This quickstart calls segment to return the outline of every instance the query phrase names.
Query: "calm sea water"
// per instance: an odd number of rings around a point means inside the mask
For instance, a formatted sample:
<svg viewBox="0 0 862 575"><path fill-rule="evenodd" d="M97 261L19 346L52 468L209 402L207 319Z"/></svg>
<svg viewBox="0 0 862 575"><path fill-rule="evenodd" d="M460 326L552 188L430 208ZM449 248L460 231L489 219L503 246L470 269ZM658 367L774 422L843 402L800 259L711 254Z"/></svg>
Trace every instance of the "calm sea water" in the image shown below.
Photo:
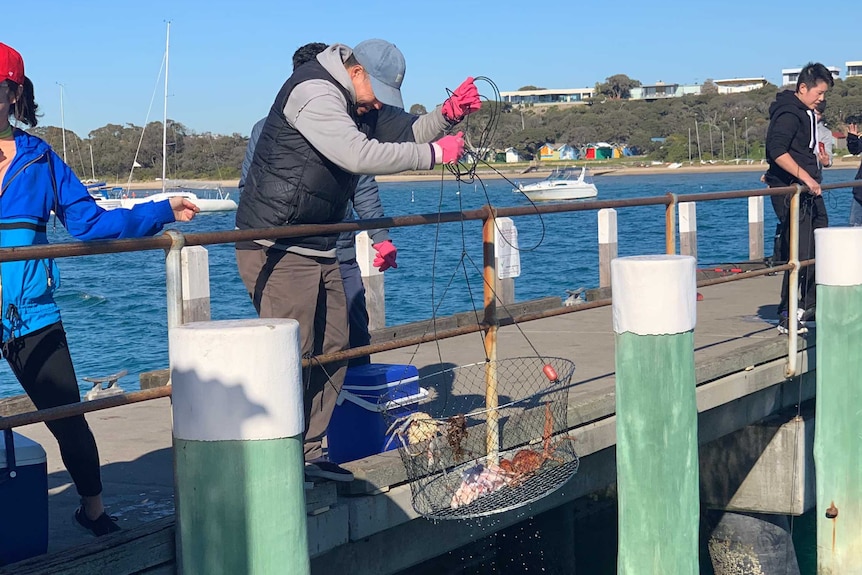
<svg viewBox="0 0 862 575"><path fill-rule="evenodd" d="M67 258L60 261L62 279L58 297L78 377L107 375L126 368L130 374L120 381L125 390L136 390L140 372L168 367L164 258L162 251ZM398 251L398 269L386 271L387 323L393 325L430 317L436 307L438 316L482 307L482 280L481 221L394 229L390 232ZM598 285L597 222L595 211L517 218L522 274L516 281L516 299L520 301L551 295L566 296L565 290ZM388 216L479 208L490 200L495 206L530 205L503 180L460 187L450 179L443 182L381 183L381 198ZM760 188L759 172L725 174L681 174L596 177L600 199L611 199ZM747 199L700 203L697 207L699 265L747 260ZM210 246L212 319L253 318L255 313L237 273L232 245ZM664 205L618 209L619 252L621 256L664 252ZM234 213L200 215L194 222L175 226L187 233L233 229ZM850 189L826 193L826 199L832 225L844 225L849 215ZM22 392L5 363L0 361L0 398ZM826 171L826 183L853 180L853 169ZM766 200L766 251L770 254L775 218ZM51 242L72 241L59 224L49 232Z"/></svg>

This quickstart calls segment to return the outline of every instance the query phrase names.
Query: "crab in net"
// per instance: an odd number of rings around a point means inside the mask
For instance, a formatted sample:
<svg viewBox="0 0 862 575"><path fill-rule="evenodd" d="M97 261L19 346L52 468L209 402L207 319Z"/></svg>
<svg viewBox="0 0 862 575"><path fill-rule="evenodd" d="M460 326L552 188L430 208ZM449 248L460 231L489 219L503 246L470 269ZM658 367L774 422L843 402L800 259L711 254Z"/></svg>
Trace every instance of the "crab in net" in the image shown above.
<svg viewBox="0 0 862 575"><path fill-rule="evenodd" d="M546 463L553 461L561 465L569 463L567 459L556 455L557 447L564 442L577 441L573 436L565 435L553 440L554 421L549 401L545 402L544 415L545 419L542 437L542 451L537 451L529 447L522 448L514 453L510 459L504 458L495 463L494 457L488 456L484 462L462 471L463 479L453 495L450 506L454 509L468 505L479 498L505 487L515 488L540 472Z"/></svg>

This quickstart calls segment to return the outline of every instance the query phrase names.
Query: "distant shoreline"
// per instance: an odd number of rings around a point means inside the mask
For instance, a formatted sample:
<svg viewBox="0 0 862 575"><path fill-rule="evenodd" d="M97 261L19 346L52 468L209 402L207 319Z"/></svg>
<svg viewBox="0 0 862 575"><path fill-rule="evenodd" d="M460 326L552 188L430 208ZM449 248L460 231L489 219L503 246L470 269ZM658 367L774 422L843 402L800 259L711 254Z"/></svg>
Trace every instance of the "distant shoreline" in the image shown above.
<svg viewBox="0 0 862 575"><path fill-rule="evenodd" d="M750 164L728 165L729 164L683 165L673 170L665 166L626 167L606 166L599 164L587 166L598 179L605 175L624 176L651 175L661 174L671 176L678 174L711 173L766 172L767 163L756 163ZM501 179L505 177L511 180L542 178L551 171L551 167L539 169L528 173L517 171L506 171L506 167L500 167L500 175L487 168L480 170L479 175L484 180ZM378 182L407 182L436 181L440 179L440 173L418 172L410 172L401 174L377 176ZM158 189L161 185L159 181L137 181L130 184L109 184L109 187L114 186L129 190ZM855 169L859 165L857 156L848 158L837 158L832 169L851 168ZM205 182L225 188L237 187L238 180L205 180Z"/></svg>

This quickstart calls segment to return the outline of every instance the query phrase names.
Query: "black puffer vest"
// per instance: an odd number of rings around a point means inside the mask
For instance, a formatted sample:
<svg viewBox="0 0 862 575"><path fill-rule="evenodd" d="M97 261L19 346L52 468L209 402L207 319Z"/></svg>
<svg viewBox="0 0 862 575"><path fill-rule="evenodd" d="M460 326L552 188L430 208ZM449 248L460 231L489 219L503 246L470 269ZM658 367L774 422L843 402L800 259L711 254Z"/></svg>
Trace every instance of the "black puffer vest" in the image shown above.
<svg viewBox="0 0 862 575"><path fill-rule="evenodd" d="M303 224L329 224L343 221L348 204L354 192L359 177L341 169L317 151L284 117L283 109L292 91L298 84L310 80L327 80L343 93L347 101L347 113L354 119L358 128L370 138L374 135L377 117L377 110L359 116L355 112L349 92L334 79L319 62L313 60L297 68L281 88L269 113L259 139L237 211L236 224L239 229L254 229ZM338 234L332 234L279 239L276 243L284 247L295 246L324 251L334 248Z"/></svg>

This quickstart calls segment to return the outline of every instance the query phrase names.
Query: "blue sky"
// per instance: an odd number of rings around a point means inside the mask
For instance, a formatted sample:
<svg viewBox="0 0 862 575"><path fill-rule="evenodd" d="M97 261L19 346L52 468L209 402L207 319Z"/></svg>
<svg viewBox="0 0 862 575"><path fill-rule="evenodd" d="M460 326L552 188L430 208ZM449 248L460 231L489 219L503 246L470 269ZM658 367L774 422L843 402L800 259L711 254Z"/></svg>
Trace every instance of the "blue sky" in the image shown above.
<svg viewBox="0 0 862 575"><path fill-rule="evenodd" d="M9 13L1 40L23 53L27 75L34 81L43 124L60 126L60 86L64 85L65 126L81 136L108 123L144 123L153 93L157 89L149 121L162 118L163 87L157 81L165 43L165 21L172 20L168 116L197 132L248 134L253 123L264 115L291 68L290 57L297 46L315 41L353 45L367 38L383 38L396 44L407 57L407 74L402 91L407 107L418 102L429 108L446 98L445 88L453 89L468 75L490 77L502 92L530 84L547 88L588 87L618 72L649 84L656 82L700 83L708 78L763 77L778 84L781 69L816 61L845 70L844 62L862 59L858 27L838 24L847 17L856 22L858 3L834 2L817 9L802 1L702 1L656 0L652 2L478 2L443 0L419 2L292 1L152 0L145 2L86 0L77 2L46 0L35 10L20 7ZM487 85L479 84L480 92L488 93Z"/></svg>

